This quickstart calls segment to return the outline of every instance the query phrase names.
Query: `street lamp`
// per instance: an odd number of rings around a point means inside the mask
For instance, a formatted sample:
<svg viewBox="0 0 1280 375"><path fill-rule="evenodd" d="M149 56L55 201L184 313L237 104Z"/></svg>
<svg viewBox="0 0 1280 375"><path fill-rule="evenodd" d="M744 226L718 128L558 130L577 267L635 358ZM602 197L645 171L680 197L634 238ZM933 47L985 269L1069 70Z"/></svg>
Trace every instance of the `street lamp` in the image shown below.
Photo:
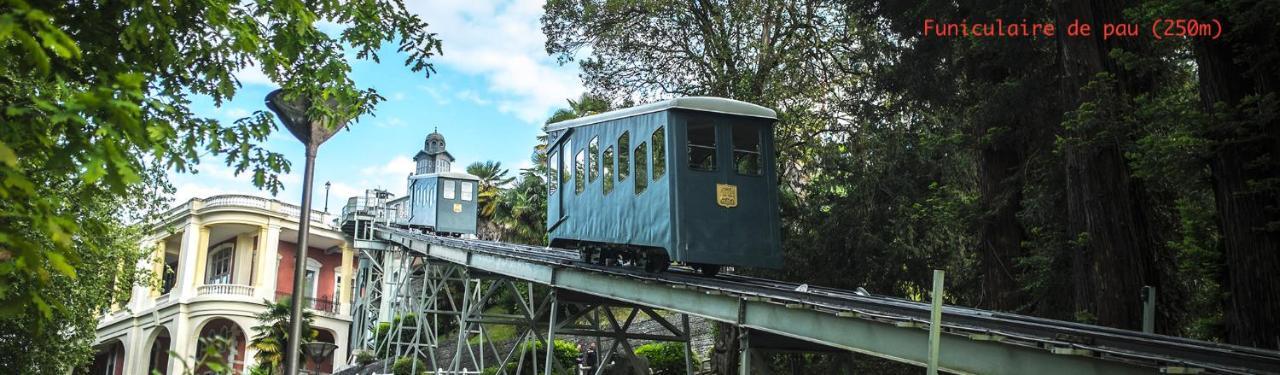
<svg viewBox="0 0 1280 375"><path fill-rule="evenodd" d="M322 118L311 118L308 113L313 104L309 98L287 98L282 89L277 89L268 94L265 100L267 107L276 114L285 126L305 147L305 163L297 245L295 256L294 278L291 308L289 341L286 351L286 374L294 375L298 373L299 367L300 340L302 336L302 320L303 304L299 296L304 289L304 273L310 222L312 185L313 181L315 157L320 145L336 133L347 120L333 121ZM335 110L336 102L330 99L324 104Z"/></svg>
<svg viewBox="0 0 1280 375"><path fill-rule="evenodd" d="M304 353L306 354L308 358L311 358L315 366L313 368L313 372L319 373L319 366L322 361L333 353L337 346L336 344L319 341L314 341L302 344Z"/></svg>
<svg viewBox="0 0 1280 375"><path fill-rule="evenodd" d="M324 213L327 214L329 213L328 209L329 199L329 193L331 185L330 181L326 181L325 185L324 183L325 189L325 198Z"/></svg>

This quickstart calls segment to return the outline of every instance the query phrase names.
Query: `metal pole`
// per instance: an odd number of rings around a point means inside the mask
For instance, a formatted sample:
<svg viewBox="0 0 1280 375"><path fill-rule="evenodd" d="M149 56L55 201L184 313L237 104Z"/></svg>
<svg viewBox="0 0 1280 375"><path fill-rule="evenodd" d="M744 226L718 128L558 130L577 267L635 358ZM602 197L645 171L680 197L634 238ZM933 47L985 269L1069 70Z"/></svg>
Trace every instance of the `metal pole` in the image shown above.
<svg viewBox="0 0 1280 375"><path fill-rule="evenodd" d="M546 349L547 350L546 357L544 375L551 375L553 370L554 359L554 343L556 318L558 307L558 297L554 288L549 292L550 304L550 308Z"/></svg>
<svg viewBox="0 0 1280 375"><path fill-rule="evenodd" d="M1154 333L1154 326L1156 302L1156 288L1152 286L1143 286L1141 294L1143 301L1143 312L1142 329L1144 333Z"/></svg>
<svg viewBox="0 0 1280 375"><path fill-rule="evenodd" d="M295 260L293 293L291 300L290 330L288 346L286 352L286 374L293 375L299 373L299 353L302 336L303 299L301 297L304 288L306 260L308 247L307 240L309 235L312 185L314 170L314 166L318 145L307 142L304 173L297 245L295 253Z"/></svg>
<svg viewBox="0 0 1280 375"><path fill-rule="evenodd" d="M933 275L932 309L931 314L931 319L929 331L929 342L928 375L938 375L938 367L940 343L940 329L942 305L944 289L944 278L945 274L943 270L934 270Z"/></svg>
<svg viewBox="0 0 1280 375"><path fill-rule="evenodd" d="M740 360L739 375L751 375L751 363L750 334L750 330L744 327L738 327L739 332L740 350Z"/></svg>

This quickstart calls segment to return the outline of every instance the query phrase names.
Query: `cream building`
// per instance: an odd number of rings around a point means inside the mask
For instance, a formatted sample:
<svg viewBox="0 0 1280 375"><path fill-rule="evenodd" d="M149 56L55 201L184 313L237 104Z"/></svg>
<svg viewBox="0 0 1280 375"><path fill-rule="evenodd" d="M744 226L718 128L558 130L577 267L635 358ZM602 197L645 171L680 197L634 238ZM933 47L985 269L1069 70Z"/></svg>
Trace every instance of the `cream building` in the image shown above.
<svg viewBox="0 0 1280 375"><path fill-rule="evenodd" d="M247 344L255 334L252 328L260 324L256 316L265 310L265 302L291 296L299 212L298 206L269 199L239 195L220 195L201 199L193 199L166 212L160 223L147 238L145 244L155 255L137 265L164 280L158 287L134 287L130 300L102 318L98 324L96 344L99 350L90 371L94 374L151 374L153 369L164 374L183 374L183 363L167 355L171 350L189 359L197 354L199 337L222 336L231 339L233 348L226 355L238 372L246 372L254 363L255 350ZM315 314L314 328L319 331L319 339L339 345L332 356L322 363L307 362L305 367L325 374L341 368L348 357L353 253L329 214L313 211L306 271L305 303Z"/></svg>

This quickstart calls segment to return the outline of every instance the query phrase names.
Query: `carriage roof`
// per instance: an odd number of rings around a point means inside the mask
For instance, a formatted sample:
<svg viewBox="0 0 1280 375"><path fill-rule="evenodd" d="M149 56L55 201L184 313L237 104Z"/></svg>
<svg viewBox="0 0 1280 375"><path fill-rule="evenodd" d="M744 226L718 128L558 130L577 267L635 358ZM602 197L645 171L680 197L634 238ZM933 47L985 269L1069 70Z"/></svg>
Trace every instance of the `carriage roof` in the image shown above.
<svg viewBox="0 0 1280 375"><path fill-rule="evenodd" d="M472 180L478 181L480 179L478 177L467 173L459 172L441 172L425 174L415 175L408 177L411 179L417 179L439 177L455 179Z"/></svg>
<svg viewBox="0 0 1280 375"><path fill-rule="evenodd" d="M773 119L777 119L775 110L754 104L726 98L716 97L682 97L598 114L575 119L548 124L544 130L548 132L552 132L622 118L672 109L680 109Z"/></svg>

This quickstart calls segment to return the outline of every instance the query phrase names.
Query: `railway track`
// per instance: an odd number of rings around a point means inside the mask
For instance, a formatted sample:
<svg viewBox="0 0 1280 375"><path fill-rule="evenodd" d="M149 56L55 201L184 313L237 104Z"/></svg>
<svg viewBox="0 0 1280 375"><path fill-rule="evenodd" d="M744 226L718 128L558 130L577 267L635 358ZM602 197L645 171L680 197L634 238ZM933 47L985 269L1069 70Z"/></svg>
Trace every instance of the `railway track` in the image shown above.
<svg viewBox="0 0 1280 375"><path fill-rule="evenodd" d="M945 333L964 336L977 340L989 340L1041 349L1064 355L1080 355L1150 366L1167 373L1204 371L1231 374L1280 373L1280 352L1069 322L955 306L944 306L942 322ZM738 275L702 276L689 269L676 266L666 273L652 274L636 269L607 267L580 262L578 253L572 250L406 233L394 228L379 227L378 230L395 231L421 241L566 267L571 267L651 282L663 283L675 288L691 288L777 303L797 308L807 308L853 318L868 319L901 326L928 329L930 304L891 297L870 295L852 291Z"/></svg>

